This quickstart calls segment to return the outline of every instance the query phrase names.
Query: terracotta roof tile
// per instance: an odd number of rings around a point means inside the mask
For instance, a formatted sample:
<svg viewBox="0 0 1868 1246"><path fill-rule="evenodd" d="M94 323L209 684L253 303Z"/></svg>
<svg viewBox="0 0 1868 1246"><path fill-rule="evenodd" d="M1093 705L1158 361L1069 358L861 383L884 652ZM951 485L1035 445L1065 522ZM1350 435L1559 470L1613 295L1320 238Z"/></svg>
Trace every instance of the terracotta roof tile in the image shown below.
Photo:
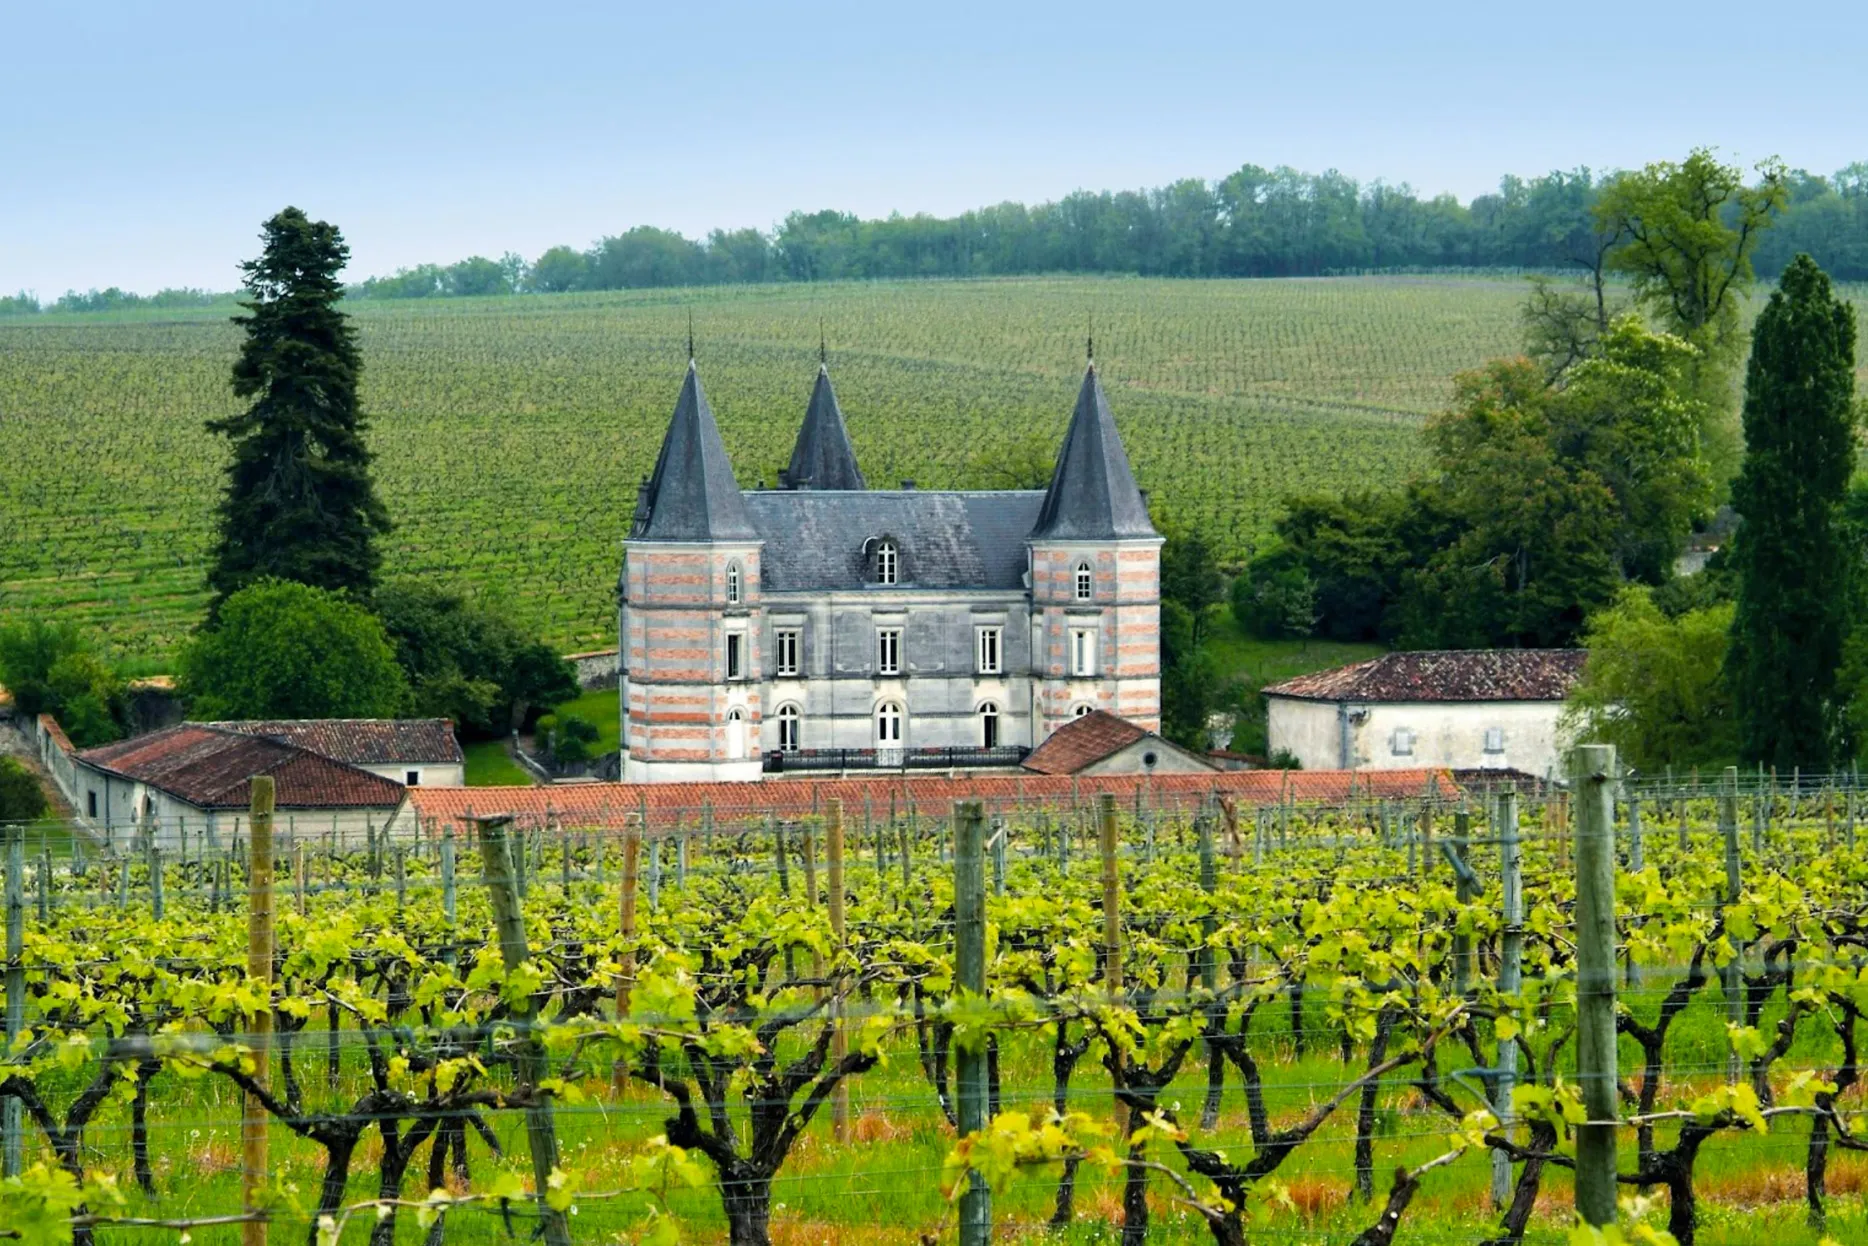
<svg viewBox="0 0 1868 1246"><path fill-rule="evenodd" d="M78 753L76 759L93 768L154 787L198 807L209 809L245 807L250 801L250 777L264 773L274 776L278 808L385 808L397 806L406 790L401 784L279 740L236 733L198 724L182 725Z"/></svg>
<svg viewBox="0 0 1868 1246"><path fill-rule="evenodd" d="M1581 674L1587 658L1586 650L1523 650L1418 651L1390 653L1364 662L1297 677L1263 689L1265 695L1328 701L1409 702L1546 701L1562 700Z"/></svg>
<svg viewBox="0 0 1868 1246"><path fill-rule="evenodd" d="M259 720L210 722L203 725L225 731L280 740L351 765L386 765L404 762L460 763L464 757L451 723L445 718L394 720L389 719Z"/></svg>
<svg viewBox="0 0 1868 1246"><path fill-rule="evenodd" d="M1139 725L1099 709L1075 719L1054 731L1023 763L1024 768L1040 774L1055 775L1074 774L1151 734Z"/></svg>
<svg viewBox="0 0 1868 1246"><path fill-rule="evenodd" d="M835 779L771 779L750 783L592 783L529 787L409 788L407 808L431 831L476 815L511 814L524 825L565 824L577 827L619 827L637 823L639 811L646 810L652 827L682 821L691 825L709 810L718 825L728 826L774 815L793 818L820 812L826 799L841 799L847 819L860 816L866 805L879 817L912 806L942 814L956 801L977 799L992 805L1051 804L1090 799L1106 791L1131 803L1139 790L1148 806L1189 811L1213 793L1252 806L1276 804L1287 796L1300 804L1338 804L1350 798L1415 798L1426 793L1431 782L1440 793L1456 792L1450 771L1421 769L1365 771L1217 771L1209 774L1061 776L999 771L959 777L886 775Z"/></svg>

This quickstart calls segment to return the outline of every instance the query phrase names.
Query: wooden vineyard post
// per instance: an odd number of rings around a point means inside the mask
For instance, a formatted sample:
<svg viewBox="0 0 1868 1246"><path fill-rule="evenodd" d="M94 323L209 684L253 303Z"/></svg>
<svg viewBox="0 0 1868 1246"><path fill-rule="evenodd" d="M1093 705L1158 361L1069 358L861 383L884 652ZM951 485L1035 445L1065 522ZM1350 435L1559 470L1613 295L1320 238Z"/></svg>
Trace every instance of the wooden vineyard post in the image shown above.
<svg viewBox="0 0 1868 1246"><path fill-rule="evenodd" d="M1577 897L1578 1031L1578 1075L1587 1122L1576 1127L1576 1208L1584 1223L1598 1227L1615 1224L1617 1205L1616 1163L1618 1116L1616 1025L1615 855L1612 804L1615 749L1606 745L1581 745L1571 753L1572 790L1574 794Z"/></svg>
<svg viewBox="0 0 1868 1246"><path fill-rule="evenodd" d="M993 894L1002 898L1005 894L1009 827L1006 818L998 817L992 821L992 834L990 838L993 876Z"/></svg>
<svg viewBox="0 0 1868 1246"><path fill-rule="evenodd" d="M846 947L845 880L845 839L841 799L832 798L825 803L825 824L828 906L837 968L840 973ZM849 1130L849 1109L848 1078L840 1078L833 1091L832 1104L833 1137L840 1143L847 1141ZM840 1068L848 1050L848 1036L842 1018L843 1000L833 1002L835 1028L832 1035L831 1059L833 1068Z"/></svg>
<svg viewBox="0 0 1868 1246"><path fill-rule="evenodd" d="M5 840L5 918L6 926L5 1013L6 1035L9 1051L23 1028L26 993L22 961L24 913L23 878L25 828L19 825L0 827ZM9 1096L4 1101L0 1129L3 1141L3 1164L0 1168L0 1176L13 1177L20 1175L23 1159L23 1105L18 1098Z"/></svg>
<svg viewBox="0 0 1868 1246"><path fill-rule="evenodd" d="M250 779L247 976L268 1003L256 1011L249 1026L248 1042L254 1063L253 1080L262 1088L269 1086L270 1042L272 1027L271 992L274 936L272 844L276 781L267 774ZM269 1169L267 1112L256 1095L244 1094L241 1126L243 1209L250 1215L259 1211L260 1195L267 1182ZM267 1246L268 1224L263 1217L243 1223L243 1246Z"/></svg>
<svg viewBox="0 0 1868 1246"><path fill-rule="evenodd" d="M1099 797L1099 851L1101 855L1105 970L1105 985L1112 999L1118 998L1122 991L1121 927L1120 920L1120 879L1117 856L1118 833L1115 797L1106 793Z"/></svg>
<svg viewBox="0 0 1868 1246"><path fill-rule="evenodd" d="M1517 792L1509 786L1497 796L1497 837L1499 841L1502 896L1502 923L1498 988L1500 994L1512 998L1522 990L1521 967L1524 920ZM1512 1137L1511 1104L1519 1053L1514 1039L1496 1042L1495 1064L1497 1077L1493 1109L1500 1122L1499 1131L1508 1139ZM1502 1210L1509 1205L1512 1195L1512 1166L1510 1158L1503 1150L1493 1150L1491 1190L1494 1208Z"/></svg>
<svg viewBox="0 0 1868 1246"><path fill-rule="evenodd" d="M1742 864L1738 832L1737 795L1738 773L1736 767L1727 767L1720 795L1720 830L1723 838L1726 883L1723 901L1727 906L1738 902L1742 889ZM1733 939L1733 956L1729 963L1719 970L1726 1004L1727 1022L1740 1027L1744 1026L1743 979L1744 944ZM1735 1047L1727 1055L1727 1082L1736 1086L1740 1073L1740 1060ZM1758 822L1754 813L1754 828Z"/></svg>
<svg viewBox="0 0 1868 1246"><path fill-rule="evenodd" d="M571 1246L566 1214L551 1207L545 1200L551 1174L558 1166L558 1147L551 1105L535 1089L545 1070L544 1050L533 1025L536 1014L536 1001L529 999L514 1006L511 1017L520 1034L515 1072L515 1091L529 1103L524 1112L533 1166L538 1212L546 1246ZM509 973L529 962L529 950L518 896L508 832L513 820L509 814L477 817L484 881L487 886L503 963Z"/></svg>
<svg viewBox="0 0 1868 1246"><path fill-rule="evenodd" d="M637 880L641 837L638 829L630 828L624 831L624 838L619 920L619 934L623 943L615 995L615 1015L619 1023L629 1016L636 966L636 955L633 943L637 928ZM627 1077L626 1061L620 1058L612 1068L612 1087L619 1095L624 1088Z"/></svg>
<svg viewBox="0 0 1868 1246"><path fill-rule="evenodd" d="M1456 866L1456 898L1461 905L1469 904L1478 897L1479 889L1477 880L1470 868L1470 813L1462 809L1454 814L1454 837L1451 845ZM1472 969L1474 957L1471 934L1457 931L1453 938L1453 954L1456 992L1463 998L1467 998L1471 990Z"/></svg>
<svg viewBox="0 0 1868 1246"><path fill-rule="evenodd" d="M976 801L955 805L955 986L961 991L983 997L985 990L985 885L983 863L984 810ZM987 1101L986 1057L984 1044L970 1044L958 1052L956 1059L956 1112L958 1131L962 1137L986 1127ZM958 1225L960 1246L986 1246L991 1236L991 1194L978 1171L968 1173L968 1185L959 1202ZM1109 817L1113 821L1113 797L1103 797L1110 802Z"/></svg>
<svg viewBox="0 0 1868 1246"><path fill-rule="evenodd" d="M1644 842L1640 794L1631 790L1627 796L1629 839L1629 868L1631 872L1640 872L1644 867Z"/></svg>

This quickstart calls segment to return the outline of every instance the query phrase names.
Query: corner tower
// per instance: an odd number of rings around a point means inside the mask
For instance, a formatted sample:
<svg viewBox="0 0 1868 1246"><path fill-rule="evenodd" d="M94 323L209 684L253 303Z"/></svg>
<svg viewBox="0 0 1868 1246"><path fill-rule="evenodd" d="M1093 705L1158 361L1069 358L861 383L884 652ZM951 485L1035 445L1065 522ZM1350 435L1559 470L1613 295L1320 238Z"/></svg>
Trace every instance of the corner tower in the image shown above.
<svg viewBox="0 0 1868 1246"><path fill-rule="evenodd" d="M1052 478L1029 538L1032 609L1034 746L1070 719L1093 709L1105 710L1158 731L1161 708L1159 645L1159 579L1162 539L1153 527L1092 362L1088 366Z"/></svg>
<svg viewBox="0 0 1868 1246"><path fill-rule="evenodd" d="M640 489L619 587L620 705L624 780L631 782L673 780L756 780L761 776L759 644L762 540L751 521L692 358L652 475Z"/></svg>

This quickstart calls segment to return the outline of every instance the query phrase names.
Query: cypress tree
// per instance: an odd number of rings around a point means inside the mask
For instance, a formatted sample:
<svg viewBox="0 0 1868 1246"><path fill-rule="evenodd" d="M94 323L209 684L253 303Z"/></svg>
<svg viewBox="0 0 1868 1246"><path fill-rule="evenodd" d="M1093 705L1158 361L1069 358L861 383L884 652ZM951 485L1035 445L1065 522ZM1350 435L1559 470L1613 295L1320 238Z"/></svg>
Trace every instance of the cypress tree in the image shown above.
<svg viewBox="0 0 1868 1246"><path fill-rule="evenodd" d="M1739 587L1728 663L1744 761L1824 769L1833 761L1839 717L1834 695L1842 645L1848 626L1850 561L1840 510L1855 457L1852 416L1855 322L1852 306L1833 295L1829 279L1807 255L1799 255L1788 267L1755 326L1746 379L1743 417L1746 451L1732 500L1743 521L1733 552Z"/></svg>
<svg viewBox="0 0 1868 1246"><path fill-rule="evenodd" d="M208 581L214 591L211 618L231 594L265 577L289 580L361 598L374 589L381 560L374 538L390 529L387 513L374 489L358 396L361 359L349 319L337 306L344 292L338 276L350 253L338 229L289 206L264 224L261 257L243 264L247 315L233 317L247 335L231 374L235 395L252 401L244 412L207 424L210 431L230 438L232 450Z"/></svg>

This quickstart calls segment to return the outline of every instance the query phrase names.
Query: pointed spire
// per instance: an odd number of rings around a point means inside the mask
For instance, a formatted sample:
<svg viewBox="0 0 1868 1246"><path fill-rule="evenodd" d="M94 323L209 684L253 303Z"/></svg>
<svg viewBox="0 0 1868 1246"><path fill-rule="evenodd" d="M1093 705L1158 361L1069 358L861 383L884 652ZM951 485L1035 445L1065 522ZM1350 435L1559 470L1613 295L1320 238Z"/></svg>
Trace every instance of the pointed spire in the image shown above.
<svg viewBox="0 0 1868 1246"><path fill-rule="evenodd" d="M695 364L691 360L652 475L639 498L631 534L632 539L669 541L760 540L748 515L718 428L701 386Z"/></svg>
<svg viewBox="0 0 1868 1246"><path fill-rule="evenodd" d="M1075 409L1031 538L1035 539L1098 540L1151 537L1156 535L1092 363L1086 371Z"/></svg>
<svg viewBox="0 0 1868 1246"><path fill-rule="evenodd" d="M820 365L805 419L793 451L785 477L790 487L818 490L864 490L866 482L859 468L827 370L826 351L820 343Z"/></svg>

